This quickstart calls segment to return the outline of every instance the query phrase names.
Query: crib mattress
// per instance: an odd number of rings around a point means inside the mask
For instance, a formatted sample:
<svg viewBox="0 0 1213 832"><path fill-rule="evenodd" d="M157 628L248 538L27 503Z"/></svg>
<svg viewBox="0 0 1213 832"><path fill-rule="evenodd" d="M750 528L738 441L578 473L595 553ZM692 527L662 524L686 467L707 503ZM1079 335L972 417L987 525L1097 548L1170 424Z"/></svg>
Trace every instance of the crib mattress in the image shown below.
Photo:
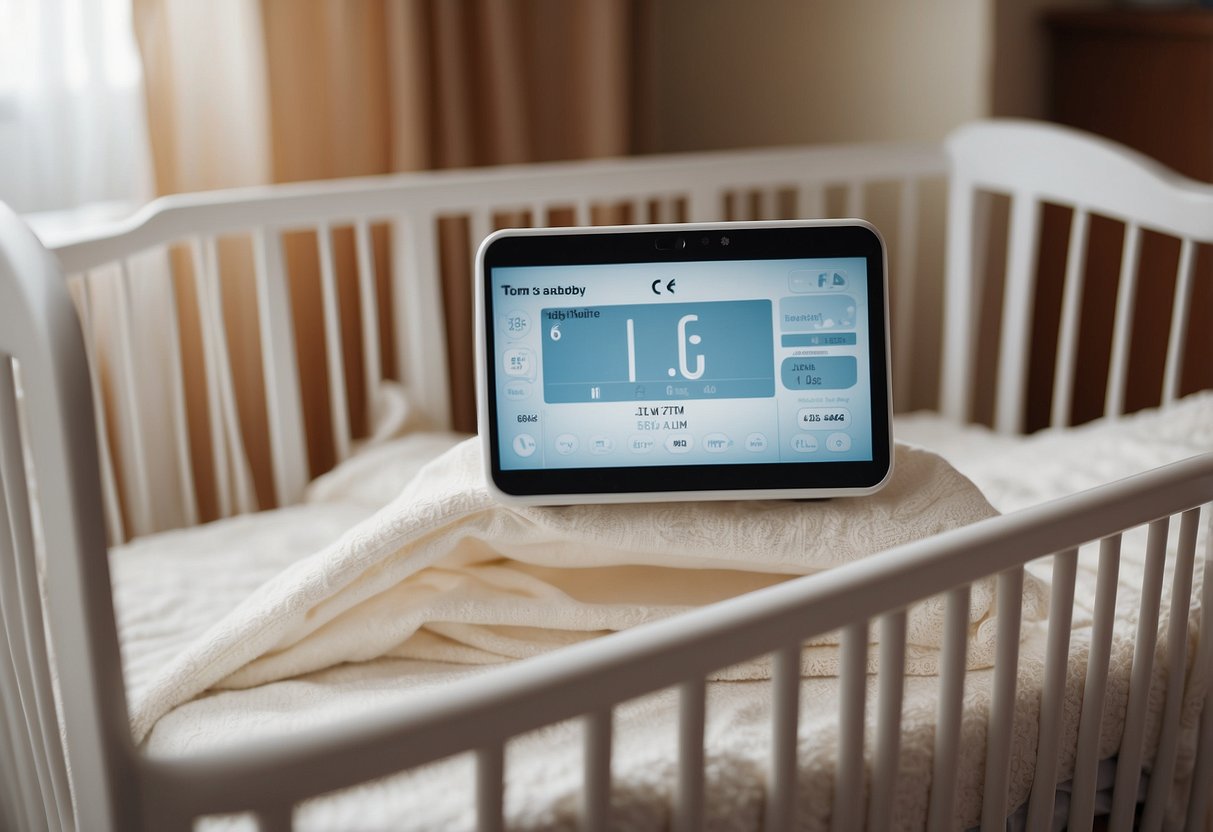
<svg viewBox="0 0 1213 832"><path fill-rule="evenodd" d="M207 601L227 595L204 591L244 569L267 579L286 565L315 551L391 499L418 465L453 444L455 437L424 435L375 444L311 487L305 505L142 539L112 553L115 594L128 684L135 698L165 660L229 611ZM1213 397L1206 393L1162 411L1021 439L999 437L978 428L960 428L928 414L897 419L897 438L936 449L973 480L1000 511L1014 510L1202 452L1213 451ZM458 679L490 672L491 668L384 658L334 668L246 690L210 692L164 715L145 740L149 754L174 755L291 733L361 712L425 697ZM770 689L766 681L711 682L705 738L707 816L713 829L752 829L760 826L769 744ZM469 828L474 824L472 759L465 755L306 804L297 815L301 829ZM614 817L618 828L667 828L676 770L676 694L666 691L621 705L615 712ZM513 828L575 827L580 799L581 726L564 722L515 739L506 748L506 817ZM838 742L836 679L806 678L801 694L799 819L805 828L827 828ZM908 677L906 683L901 774L894 807L898 828L918 828L925 823L937 702L935 677ZM1102 758L1115 755L1128 685L1144 536L1127 535L1120 578L1121 602L1103 723ZM1025 625L1011 771L1010 806L1025 802L1032 775L1044 649L1044 626ZM992 673L978 670L967 677L956 825L972 826L978 819ZM1082 553L1072 640L1078 658L1089 636L1095 577L1095 553ZM1065 729L1074 736L1086 663L1071 661ZM204 571L173 570L175 561L197 563L199 551L214 555ZM1199 690L1193 688L1185 701L1185 724L1194 729ZM1157 744L1157 720L1148 722L1146 762ZM1191 742L1182 746L1178 771L1190 769ZM869 692L868 737L873 736L875 688ZM1155 675L1158 685L1169 658L1160 654ZM1069 778L1073 763L1062 759L1060 777ZM1048 579L1048 563L1028 567Z"/></svg>

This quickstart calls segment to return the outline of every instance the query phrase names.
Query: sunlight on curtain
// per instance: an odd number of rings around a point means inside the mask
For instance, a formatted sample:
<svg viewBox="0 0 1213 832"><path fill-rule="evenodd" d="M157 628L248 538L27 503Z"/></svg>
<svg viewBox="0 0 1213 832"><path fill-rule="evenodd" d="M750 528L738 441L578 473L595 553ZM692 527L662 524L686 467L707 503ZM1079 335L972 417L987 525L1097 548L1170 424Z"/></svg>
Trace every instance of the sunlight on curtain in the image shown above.
<svg viewBox="0 0 1213 832"><path fill-rule="evenodd" d="M58 211L96 203L119 203L129 209L153 195L140 64L131 29L130 0L0 0L0 149L0 198L19 212Z"/></svg>

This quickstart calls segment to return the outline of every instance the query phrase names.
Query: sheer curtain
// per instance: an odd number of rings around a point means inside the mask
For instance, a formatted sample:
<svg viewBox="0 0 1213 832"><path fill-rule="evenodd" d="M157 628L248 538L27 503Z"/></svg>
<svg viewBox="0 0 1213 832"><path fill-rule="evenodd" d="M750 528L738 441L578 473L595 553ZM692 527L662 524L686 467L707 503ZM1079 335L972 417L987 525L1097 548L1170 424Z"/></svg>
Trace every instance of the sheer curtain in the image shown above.
<svg viewBox="0 0 1213 832"><path fill-rule="evenodd" d="M0 171L0 198L19 212L63 211L107 202L110 214L127 211L153 195L140 64L132 35L130 0L0 0Z"/></svg>
<svg viewBox="0 0 1213 832"><path fill-rule="evenodd" d="M632 111L638 0L133 0L135 29L146 76L149 123L158 193L437 168L622 155L633 151ZM246 253L219 251L238 409L259 494L268 492L269 480L259 363L241 358L256 354L256 308ZM456 426L474 429L469 277L459 266L444 271ZM323 340L300 339L299 363L312 369L301 379L312 471L318 474L332 464ZM314 240L286 240L295 323L300 330L319 330L321 310ZM194 434L200 493L206 492L208 438L203 430ZM361 374L347 366L354 424L360 423ZM464 257L467 247L458 230L443 226L443 247ZM202 399L201 373L188 372L186 386L193 413ZM178 292L183 327L196 319L189 287ZM185 360L192 369L200 366L192 330L186 333ZM342 308L353 308L357 298L342 297Z"/></svg>

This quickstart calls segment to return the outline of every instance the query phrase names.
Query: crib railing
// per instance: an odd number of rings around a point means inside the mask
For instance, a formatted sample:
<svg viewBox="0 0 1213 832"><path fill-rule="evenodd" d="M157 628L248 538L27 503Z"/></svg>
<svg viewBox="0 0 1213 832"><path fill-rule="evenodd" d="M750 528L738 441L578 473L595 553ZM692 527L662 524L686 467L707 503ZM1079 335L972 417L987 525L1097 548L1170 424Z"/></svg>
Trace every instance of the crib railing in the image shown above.
<svg viewBox="0 0 1213 832"><path fill-rule="evenodd" d="M465 751L476 753L478 821L487 830L503 826L504 743L521 732L572 717L586 722L585 807L587 827L609 827L613 710L621 701L674 685L680 690L678 824L696 829L704 808L704 677L713 670L757 655L774 654L773 712L767 817L773 829L789 828L797 813L800 644L815 634L842 630L839 720L844 732L835 790L834 828L887 826L896 781L906 642L905 609L921 598L946 595L939 717L929 820L933 829L954 826L970 584L997 573L999 623L984 773L983 827L1000 829L1005 821L1021 630L1018 610L1026 562L1053 554L1053 603L1048 628L1037 769L1028 810L1030 819L1049 818L1062 755L1075 757L1071 820L1089 826L1122 531L1148 524L1147 559L1114 802L1114 829L1131 825L1142 762L1171 519L1180 516L1167 623L1165 700L1142 826L1158 829L1176 776L1180 722L1189 677L1203 684L1213 660L1213 618L1201 615L1197 639L1189 627L1200 508L1213 501L1213 456L1196 458L1056 502L949 532L817 575L498 670L468 684L451 685L429 702L252 748L176 760L139 755L131 742L104 549L87 366L53 262L6 216L1 250L18 261L0 260L0 357L20 376L26 396L23 421L13 380L6 378L9 404L0 408L0 481L10 522L29 523L24 447L36 472L37 504L60 512L35 524L44 534L0 534L0 567L0 609L6 638L1 665L7 748L17 756L0 770L9 803L0 810L29 826L72 827L55 709L44 695L49 689L41 593L21 590L38 570L39 550L55 560L45 576L52 632L74 636L55 644L59 666L74 669L61 712L74 773L74 801L95 828L122 828L142 819L146 829L189 829L198 815L253 811L264 830L290 829L299 801ZM1056 731L1065 669L1083 658L1071 651L1069 617L1077 546L1098 540L1101 547L1094 620L1077 738L1071 750ZM867 636L874 623L881 628L874 764L864 759ZM1206 694L1193 780L1206 785L1213 774L1213 723ZM1190 797L1188 825L1204 817L1208 797L1200 787ZM1201 584L1202 610L1213 602L1213 584ZM1176 660L1194 640L1198 650L1190 663Z"/></svg>
<svg viewBox="0 0 1213 832"><path fill-rule="evenodd" d="M252 812L265 832L292 829L294 806L304 800L463 752L475 752L478 829L503 829L504 745L511 737L567 719L582 719L585 739L583 829L610 829L612 709L627 700L673 686L679 690L678 771L672 818L679 831L703 828L705 677L712 671L767 654L773 655L771 744L765 829L795 829L798 782L797 746L803 642L814 636L841 629L840 738L831 828L889 829L898 777L906 644L906 610L917 601L943 593L946 607L928 828L947 831L963 823L956 800L972 582L996 574L998 629L984 771L981 827L1003 830L1009 810L1008 785L1021 635L1020 608L1026 563L1052 554L1052 591L1035 768L1026 828L1048 828L1059 781L1072 780L1070 828L1091 828L1122 534L1148 525L1146 566L1124 731L1117 764L1111 829L1129 829L1134 823L1168 545L1174 515L1179 518L1166 636L1166 697L1141 828L1159 829L1175 778L1182 703L1186 692L1189 613L1201 507L1213 500L1213 455L1205 455L1103 487L919 541L807 578L798 579L682 615L605 637L446 687L439 696L398 711L342 722L340 726L246 748L181 759L145 759L142 795L149 829L187 829L198 815ZM1071 617L1079 546L1098 542L1100 548L1095 613L1076 742L1068 749L1060 731L1068 665L1083 659L1071 652ZM870 628L880 626L876 733L869 759L863 750ZM1206 694L1193 782L1206 785L1213 774L1213 723ZM1202 614L1193 674L1205 674L1213 658L1213 618ZM1196 828L1208 805L1204 785L1192 790L1187 828ZM1203 582L1201 610L1213 603L1213 582ZM1073 771L1062 771L1061 759L1073 757ZM1206 540L1205 564L1213 557Z"/></svg>
<svg viewBox="0 0 1213 832"><path fill-rule="evenodd" d="M75 820L51 689L44 615L57 635L57 664L72 671L60 714L75 777L71 796L102 829L143 816L149 828L189 828L195 815L254 811L266 829L290 828L298 801L461 751L477 754L479 822L487 829L502 825L503 745L511 735L566 718L585 719L587 823L608 824L612 709L627 698L672 685L681 690L679 824L694 829L703 812L705 677L713 668L766 652L776 656L768 816L775 829L792 823L796 809L797 654L804 638L841 627L844 750L836 784L838 829L865 815L877 829L889 815L887 784L896 783L906 606L926 596L948 596L930 825L943 829L953 822L970 583L997 572L1000 615L993 701L985 765L984 827L1005 823L1012 711L1019 665L1018 597L1026 561L1053 554L1054 600L1047 638L1039 763L1028 818L1049 817L1062 752L1075 754L1073 820L1089 825L1120 533L1147 524L1150 540L1114 803L1114 829L1131 825L1144 744L1146 706L1154 669L1171 517L1181 515L1164 644L1170 658L1197 642L1192 679L1213 665L1213 621L1202 614L1198 640L1188 628L1200 506L1213 502L1213 462L1207 457L900 548L849 566L497 671L481 681L444 689L441 701L257 748L184 760L147 759L132 748L104 549L103 504L115 539L188 520L189 485L199 483L191 421L203 417L217 447L215 501L230 512L292 500L310 472L308 439L319 432L336 457L352 444L359 426L330 413L321 432L303 416L302 388L313 367L295 359L299 328L287 301L296 292L285 235L300 227L313 233L321 311L321 366L348 353L347 330L359 335L387 319L393 347L379 354L379 374L392 364L439 423L447 419L440 316L438 217L470 216L481 203L556 220L561 211L604 216L611 199L628 201L626 218L670 212L698 220L703 204L727 216L795 199L796 212L813 201L799 183L864 182L824 190L824 204L865 200L871 181L925 181L943 170L937 150L896 147L886 156L868 147L746 154L725 166L727 156L384 179L247 192L242 199L194 197L168 201L118 234L61 248L60 264L81 276L93 385L56 267L7 213L0 220L0 365L0 486L9 529L0 534L0 691L5 717L0 727L0 822L70 828ZM233 347L221 239L237 233L250 240L257 335L272 470L268 490L258 484L244 439ZM1084 542L1102 542L1095 615L1078 737L1072 750L1056 734L1063 670L1073 662L1067 613L1073 601L1074 549ZM190 407L185 351L144 349L139 305L156 280L189 273L199 310L175 322L176 331L212 329L202 342L203 407ZM1180 708L1190 674L1183 662L1169 661L1160 739L1154 754L1143 826L1156 829L1177 773ZM860 787L867 776L861 748L867 634L877 621L882 633L872 797L865 805ZM1213 724L1205 697L1194 782L1213 783ZM974 292L950 300L969 323L949 335L968 368ZM358 280L343 281L337 240L348 230L356 268L364 250ZM137 258L181 241L185 248L163 268ZM391 237L391 282L381 280L376 237ZM1014 381L998 388L1012 399L1023 389L1023 362L1005 358ZM1208 796L1202 787L1190 795L1188 826L1204 818ZM146 435L161 421L174 427L166 455ZM375 286L351 308L340 293L346 284ZM48 606L28 586L44 559ZM324 385L326 402L349 365L341 360ZM950 374L949 399L968 412L955 390L974 379ZM166 520L156 500L167 493L182 516ZM119 278L104 302L99 299L107 265ZM144 375L141 358L165 362L166 373ZM1015 410L999 396L1003 427L1014 427ZM168 406L144 411L162 386ZM194 489L195 512L204 520L202 488ZM93 433L95 401L102 426L99 448ZM1213 588L1203 583L1202 610L1213 602ZM185 457L196 470L164 469ZM997 180L973 179L974 187L1001 188ZM149 417L133 425L128 409Z"/></svg>
<svg viewBox="0 0 1213 832"><path fill-rule="evenodd" d="M98 483L98 447L92 416L92 396L80 333L55 260L7 208L0 205L0 632L0 821L5 828L73 830L79 818L96 814L98 827L114 828L113 818L137 813L136 765L115 626ZM61 679L76 673L56 691L52 686L52 659ZM52 658L49 632L61 635ZM67 759L76 773L69 783Z"/></svg>
<svg viewBox="0 0 1213 832"><path fill-rule="evenodd" d="M310 477L347 456L375 410L380 378L395 374L406 383L409 399L439 427L452 425L452 392L461 412L456 426L470 428L470 261L482 236L503 226L881 215L890 242L894 390L911 391L910 376L936 377L920 360L922 333L914 308L925 283L918 278L921 241L932 222L922 216L923 193L946 172L944 158L937 145L894 144L835 146L571 163L382 177L173 197L156 201L118 231L61 246L56 251L79 306L93 369L107 521L112 543L157 530L296 501ZM300 298L316 294L318 314L301 314Z"/></svg>
<svg viewBox="0 0 1213 832"><path fill-rule="evenodd" d="M1213 337L1213 273L1197 270L1197 248L1213 242L1213 187L1186 178L1125 147L1069 129L1029 122L985 122L967 126L953 133L947 142L950 159L945 353L942 412L963 422L974 418L974 393L983 391L978 378L995 378L993 424L999 432L1022 433L1028 409L1030 363L1039 354L1041 376L1051 374L1051 384L1041 386L1048 406L1046 425L1061 427L1074 424L1075 389L1080 382L1103 386L1103 407L1092 415L1123 415L1130 384L1139 388L1161 382L1159 392L1136 397L1148 405L1173 402L1180 394L1185 360L1203 362L1205 375L1192 389L1213 386ZM1067 238L1059 263L1060 309L1045 310L1039 296L1052 288L1038 279L1047 254L1041 235L1057 225L1046 220L1049 209L1070 215L1060 225ZM1095 247L1093 223L1101 221L1119 227L1123 239L1115 281L1099 272L1109 267L1102 260L1091 274L1087 256ZM1086 331L1100 326L1097 299L1085 297L1090 283L1116 297L1108 342L1085 350L1082 346L1101 340ZM1135 330L1135 319L1152 301L1170 292L1169 319L1163 317L1152 334ZM1173 244L1174 266L1160 266L1168 257L1150 257L1151 270L1145 271L1143 239L1149 233ZM1005 230L992 215L991 195L1009 197ZM981 334L990 323L998 339L982 367ZM1033 328L1034 316L1058 315L1052 333ZM1005 258L992 266L994 239L1004 232ZM988 293L1001 290L996 316L987 315ZM1188 343L1194 321L1203 329L1199 344ZM1195 303L1198 282L1203 276L1205 303Z"/></svg>

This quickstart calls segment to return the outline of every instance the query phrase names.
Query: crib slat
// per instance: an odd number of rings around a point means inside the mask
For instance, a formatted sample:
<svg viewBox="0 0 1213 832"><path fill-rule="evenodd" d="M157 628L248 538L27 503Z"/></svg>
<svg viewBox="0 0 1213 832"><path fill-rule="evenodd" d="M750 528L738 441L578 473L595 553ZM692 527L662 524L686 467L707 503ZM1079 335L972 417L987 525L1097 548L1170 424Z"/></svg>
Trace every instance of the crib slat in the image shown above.
<svg viewBox="0 0 1213 832"><path fill-rule="evenodd" d="M688 215L687 220L693 222L715 222L723 218L722 196L716 189L701 187L696 187L690 191L687 204Z"/></svg>
<svg viewBox="0 0 1213 832"><path fill-rule="evenodd" d="M1139 246L1140 227L1130 222L1126 227L1116 305L1111 363L1107 388L1105 415L1121 415L1124 411L1124 394L1127 381L1128 357L1134 313L1137 277L1137 254Z"/></svg>
<svg viewBox="0 0 1213 832"><path fill-rule="evenodd" d="M1213 776L1213 755L1209 752L1213 744L1213 692L1207 693L1202 704L1196 760L1191 780L1192 784L1208 784ZM1191 790L1184 829L1208 828L1208 789L1194 786Z"/></svg>
<svg viewBox="0 0 1213 832"><path fill-rule="evenodd" d="M130 273L128 264L123 260L118 264L119 272L115 285L117 304L117 338L118 358L122 379L121 387L130 431L123 438L130 438L131 466L124 471L127 482L131 483L133 492L130 508L132 531L135 536L151 533L153 524L146 440L147 433L144 427L139 386L141 374L136 371L132 341L132 317L130 295Z"/></svg>
<svg viewBox="0 0 1213 832"><path fill-rule="evenodd" d="M579 199L573 205L573 223L577 226L593 226L594 220L593 204L587 199Z"/></svg>
<svg viewBox="0 0 1213 832"><path fill-rule="evenodd" d="M780 649L773 654L772 697L772 754L766 812L765 832L776 832L795 828L799 718L799 700L801 677L801 646L797 643Z"/></svg>
<svg viewBox="0 0 1213 832"><path fill-rule="evenodd" d="M393 298L399 373L409 388L409 394L438 430L451 426L445 328L434 223L430 215L410 215L403 216L394 226L393 257L397 259L393 273Z"/></svg>
<svg viewBox="0 0 1213 832"><path fill-rule="evenodd" d="M940 688L927 828L935 832L952 829L958 770L958 759L966 659L971 588L966 584L947 593L939 682Z"/></svg>
<svg viewBox="0 0 1213 832"><path fill-rule="evenodd" d="M1004 291L1003 311L998 360L998 382L995 427L1001 433L1021 433L1023 426L1024 399L1027 377L1027 345L1030 341L1031 305L1034 292L1036 251L1039 213L1036 201L1028 194L1017 194L1013 199L1008 248L1008 261Z"/></svg>
<svg viewBox="0 0 1213 832"><path fill-rule="evenodd" d="M1095 604L1095 612L1080 719L1070 810L1070 821L1077 828L1089 827L1093 822L1100 735L1115 612L1121 538L1119 534L1101 540Z"/></svg>
<svg viewBox="0 0 1213 832"><path fill-rule="evenodd" d="M720 204L720 219L723 221L735 221L738 219L737 208L738 198L735 191L731 189L722 188L719 194Z"/></svg>
<svg viewBox="0 0 1213 832"><path fill-rule="evenodd" d="M349 458L351 444L351 431L349 421L348 398L340 320L340 305L332 247L331 230L327 224L321 224L317 229L317 236L320 265L326 353L335 457L339 462Z"/></svg>
<svg viewBox="0 0 1213 832"><path fill-rule="evenodd" d="M755 186L750 192L752 216L752 220L767 220L778 219L780 215L780 207L778 187L773 185L764 184Z"/></svg>
<svg viewBox="0 0 1213 832"><path fill-rule="evenodd" d="M767 189L763 188L759 188L752 192L752 197L751 201L752 209L752 214L751 219L756 220L762 220L771 218L770 205L770 195Z"/></svg>
<svg viewBox="0 0 1213 832"><path fill-rule="evenodd" d="M658 223L663 222L660 195L650 193L638 196L628 202L630 214L630 222L634 224L647 223Z"/></svg>
<svg viewBox="0 0 1213 832"><path fill-rule="evenodd" d="M785 188L778 185L772 185L765 191L767 200L766 204L767 214L767 219L775 220L786 219L788 218L785 208L783 194Z"/></svg>
<svg viewBox="0 0 1213 832"><path fill-rule="evenodd" d="M548 226L548 213L546 204L542 202L535 202L529 207L530 221L530 227L535 228L542 228ZM644 205L638 199L637 206Z"/></svg>
<svg viewBox="0 0 1213 832"><path fill-rule="evenodd" d="M29 808L40 820L33 828L59 825L50 768L41 701L43 697L36 680L35 645L41 634L41 621L33 620L29 609L31 601L23 594L29 590L28 567L24 570L22 561L33 553L23 553L15 548L19 543L13 534L8 511L0 510L0 617L6 639L11 670L11 689L3 691L10 708L18 708L23 718L18 728L24 732L25 764L29 766L31 794ZM13 482L7 478L11 472L6 460L4 473L5 479L0 484L0 497L6 498ZM10 368L10 360L5 356L1 363ZM33 599L39 597L35 586ZM44 682L49 685L49 673ZM53 735L58 741L57 729ZM8 378L11 383L11 369Z"/></svg>
<svg viewBox="0 0 1213 832"><path fill-rule="evenodd" d="M669 221L665 208L666 204L665 198L661 196L654 196L649 201L649 218L652 223L664 223Z"/></svg>
<svg viewBox="0 0 1213 832"><path fill-rule="evenodd" d="M584 198L578 198L574 204L574 224L578 226L588 226L592 225L592 206L589 200Z"/></svg>
<svg viewBox="0 0 1213 832"><path fill-rule="evenodd" d="M195 238L190 244L203 348L209 427L216 492L220 517L232 516L231 472L229 466L221 408L222 393L220 387L217 351L215 344L216 337L210 309L210 260L215 255L213 239L209 238L204 242Z"/></svg>
<svg viewBox="0 0 1213 832"><path fill-rule="evenodd" d="M703 827L704 779L704 727L706 712L705 702L706 686L703 679L698 678L682 683L679 688L679 751L678 788L674 809L673 828L678 832L695 832Z"/></svg>
<svg viewBox="0 0 1213 832"><path fill-rule="evenodd" d="M15 829L25 820L19 815L18 801L22 787L16 776L18 765L8 721L9 709L0 704L0 828ZM4 694L3 675L9 662L6 640L0 643L0 695Z"/></svg>
<svg viewBox="0 0 1213 832"><path fill-rule="evenodd" d="M6 512L0 510L0 623L6 640L1 658L4 666L0 670L0 705L14 720L12 731L17 740L16 751L23 809L30 829L39 828L54 811L47 788L49 776L34 717L28 658L25 652L25 634L22 616L20 592L16 576L15 555ZM5 496L5 483L0 480L0 497Z"/></svg>
<svg viewBox="0 0 1213 832"><path fill-rule="evenodd" d="M944 321L940 412L954 422L964 422L968 420L973 336L973 304L976 269L974 254L973 234L965 233L964 223L969 222L975 230L978 219L973 212L977 201L969 184L954 178L949 189L948 202L949 216L959 217L960 233L947 234Z"/></svg>
<svg viewBox="0 0 1213 832"><path fill-rule="evenodd" d="M662 209L665 222L679 222L681 217L680 213L683 196L680 194L671 193L663 197L659 203Z"/></svg>
<svg viewBox="0 0 1213 832"><path fill-rule="evenodd" d="M1205 694L1202 707L1196 751L1196 758L1191 780L1192 784L1207 784L1213 781L1213 690ZM1213 610L1213 581L1202 580L1201 595L1201 618L1199 628L1199 642L1202 646L1194 660L1199 664L1213 652L1213 616L1204 611ZM1185 829L1208 828L1208 788L1192 787L1190 796ZM1206 570L1213 559L1213 513L1206 512L1206 537L1204 559Z"/></svg>
<svg viewBox="0 0 1213 832"><path fill-rule="evenodd" d="M837 832L863 827L863 770L864 720L868 641L867 621L844 628L841 635L841 697L839 721L840 748L837 778L835 784L834 809L831 819L831 829Z"/></svg>
<svg viewBox="0 0 1213 832"><path fill-rule="evenodd" d="M91 386L94 416L97 427L103 498L107 528L108 543L112 546L126 540L126 533L119 499L115 473L108 435L107 420L97 366L91 316L91 302L87 278L82 278L68 283L75 301L82 331Z"/></svg>
<svg viewBox="0 0 1213 832"><path fill-rule="evenodd" d="M969 363L969 383L972 383L976 352L978 344L977 328L982 320L985 294L988 290L985 270L989 261L990 244L994 223L994 194L977 191L972 196L971 210L973 215L972 237L970 250L971 260L967 267L970 271L966 285L970 306L965 310L968 339L967 348L972 352L964 357ZM949 213L952 202L949 196Z"/></svg>
<svg viewBox="0 0 1213 832"><path fill-rule="evenodd" d="M7 729L12 741L11 748L14 764L10 772L17 784L18 790L13 794L17 802L16 812L23 820L25 828L36 829L41 826L44 809L37 782L33 747L20 690L17 683L14 651L20 646L15 643L7 622L14 615L12 593L12 583L6 580L0 587L0 622L4 622L7 638L0 646L0 709L7 722ZM0 558L8 558L10 543L6 540L0 540Z"/></svg>
<svg viewBox="0 0 1213 832"><path fill-rule="evenodd" d="M481 208L469 210L468 219L468 233L470 262L473 275L476 264L479 247L484 238L491 232L491 223L488 209Z"/></svg>
<svg viewBox="0 0 1213 832"><path fill-rule="evenodd" d="M1088 213L1077 206L1073 214L1068 245L1063 300L1054 378L1051 414L1051 426L1061 427L1069 424L1076 364L1077 344L1085 269Z"/></svg>
<svg viewBox="0 0 1213 832"><path fill-rule="evenodd" d="M1140 601L1139 618L1124 728L1118 753L1110 823L1111 832L1128 832L1133 826L1142 764L1144 733L1153 667L1170 518L1163 518L1150 523Z"/></svg>
<svg viewBox="0 0 1213 832"><path fill-rule="evenodd" d="M212 331L211 343L215 367L216 389L222 428L220 441L234 499L235 510L244 513L255 511L257 507L236 404L235 387L232 375L216 241L214 237L207 237L202 241L205 253L203 286L208 314L204 328Z"/></svg>
<svg viewBox="0 0 1213 832"><path fill-rule="evenodd" d="M862 217L865 209L865 190L863 181L853 181L848 184L846 192L846 198L845 209L847 217L857 218Z"/></svg>
<svg viewBox="0 0 1213 832"><path fill-rule="evenodd" d="M1184 238L1181 247L1169 335L1164 381L1163 404L1173 402L1178 396L1180 377L1183 365L1183 349L1186 344L1190 315L1195 257L1195 243L1189 238Z"/></svg>
<svg viewBox="0 0 1213 832"><path fill-rule="evenodd" d="M362 332L364 379L367 411L368 433L374 429L376 394L383 377L380 344L378 284L373 253L370 226L363 218L355 223L355 241L359 282L360 318Z"/></svg>
<svg viewBox="0 0 1213 832"><path fill-rule="evenodd" d="M1187 618L1190 606L1197 533L1200 508L1185 511L1181 517L1177 555L1172 583L1170 616L1167 635L1168 674L1160 737L1148 788L1141 828L1148 831L1161 828L1173 780L1179 736L1180 709L1183 695L1187 633Z"/></svg>
<svg viewBox="0 0 1213 832"><path fill-rule="evenodd" d="M825 187L820 183L807 183L800 186L798 190L798 202L801 216L810 219L825 218L826 214L825 201Z"/></svg>
<svg viewBox="0 0 1213 832"><path fill-rule="evenodd" d="M895 349L893 360L894 392L902 391L903 407L911 407L912 403L906 400L905 391L910 390L915 325L914 316L914 300L917 287L916 268L918 249L918 189L916 180L908 179L901 183L899 201L896 262L896 274L890 280L894 296L893 342Z"/></svg>
<svg viewBox="0 0 1213 832"><path fill-rule="evenodd" d="M610 809L612 741L612 712L604 709L584 716L585 734L585 798L583 806L584 817L582 827L590 832L605 832L611 828Z"/></svg>
<svg viewBox="0 0 1213 832"><path fill-rule="evenodd" d="M211 265L209 285L210 307L215 334L216 355L218 359L218 376L221 392L221 409L234 491L236 510L242 513L254 512L258 508L245 448L242 428L237 407L235 387L225 316L218 255L215 240L211 238L209 248L209 260Z"/></svg>
<svg viewBox="0 0 1213 832"><path fill-rule="evenodd" d="M503 805L504 797L504 748L502 744L497 743L477 750L476 758L477 829L481 832L500 832L504 827Z"/></svg>
<svg viewBox="0 0 1213 832"><path fill-rule="evenodd" d="M1036 770L1029 803L1027 829L1046 829L1052 822L1056 792L1059 746L1065 700L1073 602L1076 578L1078 550L1073 548L1054 557L1045 665L1045 676L1041 698Z"/></svg>
<svg viewBox="0 0 1213 832"><path fill-rule="evenodd" d="M289 288L284 267L281 240L277 233L265 228L256 228L253 234L253 245L261 348L275 498L279 507L294 504L301 498L308 477L298 365L295 349L294 330Z"/></svg>
<svg viewBox="0 0 1213 832"><path fill-rule="evenodd" d="M46 797L53 797L55 811L48 814L48 822L52 828L74 827L69 783L53 695L52 681L43 614L42 594L36 569L36 555L30 497L21 442L21 427L16 395L14 364L5 357L0 362L0 476L3 482L4 503L8 508L8 531L15 556L15 587L19 594L26 649L35 713L26 716L36 718L40 731L41 746L49 780L43 787Z"/></svg>
<svg viewBox="0 0 1213 832"><path fill-rule="evenodd" d="M1018 664L1024 572L1022 565L998 575L997 606L998 625L996 645L993 698L987 737L987 747L981 828L985 832L1004 829L1007 812L1007 793Z"/></svg>
<svg viewBox="0 0 1213 832"><path fill-rule="evenodd" d="M285 806L262 810L257 813L256 819L259 832L291 832L294 827L292 805Z"/></svg>
<svg viewBox="0 0 1213 832"><path fill-rule="evenodd" d="M198 524L198 510L190 446L184 378L185 371L181 347L177 292L174 277L171 271L166 276L168 310L165 319L168 328L169 356L171 378L170 383L172 394L172 416L183 517L187 526L192 527Z"/></svg>
<svg viewBox="0 0 1213 832"><path fill-rule="evenodd" d="M905 610L884 615L881 619L877 738L875 745L875 759L867 829L872 830L886 830L891 825L900 760L901 725L904 687L907 621Z"/></svg>

